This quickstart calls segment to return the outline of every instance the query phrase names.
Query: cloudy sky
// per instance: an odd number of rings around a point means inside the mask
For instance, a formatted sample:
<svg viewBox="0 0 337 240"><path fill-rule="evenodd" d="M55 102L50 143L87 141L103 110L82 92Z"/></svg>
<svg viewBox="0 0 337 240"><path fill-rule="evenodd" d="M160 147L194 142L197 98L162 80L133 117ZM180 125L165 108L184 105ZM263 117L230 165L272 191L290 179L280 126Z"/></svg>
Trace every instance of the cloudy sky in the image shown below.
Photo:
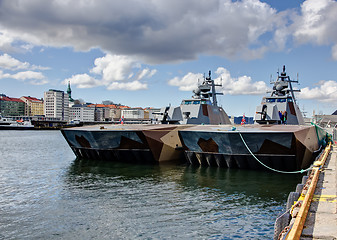
<svg viewBox="0 0 337 240"><path fill-rule="evenodd" d="M1 0L0 8L0 92L10 97L33 96L42 99L44 91L51 89L66 90L69 80L72 87L72 97L97 104L107 100L135 107L161 107L169 105L179 105L183 98L190 98L198 82L210 69L213 78L222 83L222 87L217 89L225 94L217 99L229 115L240 115L253 116L256 107L271 86L269 81L276 78L278 72L284 64L291 78L300 80L294 87L302 91L296 95L300 108L310 117L312 112L330 114L337 109L337 81L336 77L337 61L337 2L330 0L240 0L236 1L226 0L85 0L32 0L28 1L16 0Z"/></svg>

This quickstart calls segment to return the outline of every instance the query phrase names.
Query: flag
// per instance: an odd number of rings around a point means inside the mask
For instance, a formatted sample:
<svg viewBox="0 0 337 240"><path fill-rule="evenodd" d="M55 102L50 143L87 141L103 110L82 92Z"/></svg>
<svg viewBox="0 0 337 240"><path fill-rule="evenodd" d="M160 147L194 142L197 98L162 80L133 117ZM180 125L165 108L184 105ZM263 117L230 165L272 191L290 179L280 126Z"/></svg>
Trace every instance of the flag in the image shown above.
<svg viewBox="0 0 337 240"><path fill-rule="evenodd" d="M120 124L124 124L124 117L123 115L120 119Z"/></svg>

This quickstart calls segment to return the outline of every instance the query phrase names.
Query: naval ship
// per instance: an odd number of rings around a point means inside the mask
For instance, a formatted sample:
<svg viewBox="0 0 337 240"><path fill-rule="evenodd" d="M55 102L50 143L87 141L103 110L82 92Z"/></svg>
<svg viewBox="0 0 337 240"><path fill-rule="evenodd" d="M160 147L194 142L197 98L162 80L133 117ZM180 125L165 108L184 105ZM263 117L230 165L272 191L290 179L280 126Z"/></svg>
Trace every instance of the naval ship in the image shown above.
<svg viewBox="0 0 337 240"><path fill-rule="evenodd" d="M114 125L110 124L78 127L62 129L61 131L69 145L77 157L83 158L130 162L147 162L186 161L180 139L178 135L178 131L196 125L206 125L211 124L216 125L231 124L228 116L222 107L218 106L216 96L221 93L217 93L215 87L219 86L211 77L211 71L208 76L203 78L197 89L193 91L194 95L191 98L182 100L180 106L176 107L171 106L162 108L156 115L157 119L160 124L122 124Z"/></svg>
<svg viewBox="0 0 337 240"><path fill-rule="evenodd" d="M271 95L263 98L262 103L257 108L255 116L255 124L234 126L230 124L228 116L222 107L217 106L217 95L215 82L211 77L211 72L193 92L192 98L183 100L180 106L162 108L157 114L160 124L145 124L103 125L89 126L61 129L62 134L77 157L102 160L144 163L148 162L155 163L174 161L185 162L195 165L199 165L264 170L269 168L280 171L294 171L303 169L309 166L323 145L326 134L324 130L316 126L304 125L303 117L296 101L291 83L296 81L290 80L284 69L279 75L274 83Z"/></svg>
<svg viewBox="0 0 337 240"><path fill-rule="evenodd" d="M222 126L196 126L179 130L179 136L183 146L185 155L188 162L192 164L212 166L212 165L233 168L258 169L270 169L278 171L295 171L302 170L310 166L310 165L326 141L326 131L317 126L309 125L305 125L303 116L296 102L294 92L300 90L294 90L292 86L293 81L287 74L283 65L283 71L279 73L275 82L271 82L273 85L271 95L263 98L261 104L257 106L254 118L256 124L248 125L230 126L226 125Z"/></svg>

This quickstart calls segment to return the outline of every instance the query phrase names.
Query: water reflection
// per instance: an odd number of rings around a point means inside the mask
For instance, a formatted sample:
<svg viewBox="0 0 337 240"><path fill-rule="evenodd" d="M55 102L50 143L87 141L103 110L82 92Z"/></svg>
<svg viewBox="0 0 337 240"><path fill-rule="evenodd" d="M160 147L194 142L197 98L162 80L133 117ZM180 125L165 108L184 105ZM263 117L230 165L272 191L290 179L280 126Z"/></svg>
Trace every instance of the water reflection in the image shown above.
<svg viewBox="0 0 337 240"><path fill-rule="evenodd" d="M281 174L270 172L266 172L238 169L231 169L185 165L158 165L148 164L150 165L100 161L81 159L76 159L69 168L68 175L68 184L76 186L85 186L89 181L104 182L104 183L116 181L117 179L121 180L144 181L152 184L161 183L176 183L181 188L187 190L197 190L212 191L221 194L231 195L234 194L243 194L251 199L255 199L267 201L275 201L283 205L289 192L293 190L299 181L300 183L301 175Z"/></svg>

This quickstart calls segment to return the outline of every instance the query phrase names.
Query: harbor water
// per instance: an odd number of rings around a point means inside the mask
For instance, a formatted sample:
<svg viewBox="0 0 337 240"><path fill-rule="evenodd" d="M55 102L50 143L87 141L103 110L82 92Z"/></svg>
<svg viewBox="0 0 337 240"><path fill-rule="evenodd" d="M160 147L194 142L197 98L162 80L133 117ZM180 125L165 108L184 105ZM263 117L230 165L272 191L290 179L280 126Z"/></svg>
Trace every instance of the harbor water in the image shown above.
<svg viewBox="0 0 337 240"><path fill-rule="evenodd" d="M76 159L73 153L59 131L0 131L0 239L272 239L275 218L284 210L288 194L295 189L296 184L301 181L301 175L206 167L196 167L185 165L141 165Z"/></svg>

